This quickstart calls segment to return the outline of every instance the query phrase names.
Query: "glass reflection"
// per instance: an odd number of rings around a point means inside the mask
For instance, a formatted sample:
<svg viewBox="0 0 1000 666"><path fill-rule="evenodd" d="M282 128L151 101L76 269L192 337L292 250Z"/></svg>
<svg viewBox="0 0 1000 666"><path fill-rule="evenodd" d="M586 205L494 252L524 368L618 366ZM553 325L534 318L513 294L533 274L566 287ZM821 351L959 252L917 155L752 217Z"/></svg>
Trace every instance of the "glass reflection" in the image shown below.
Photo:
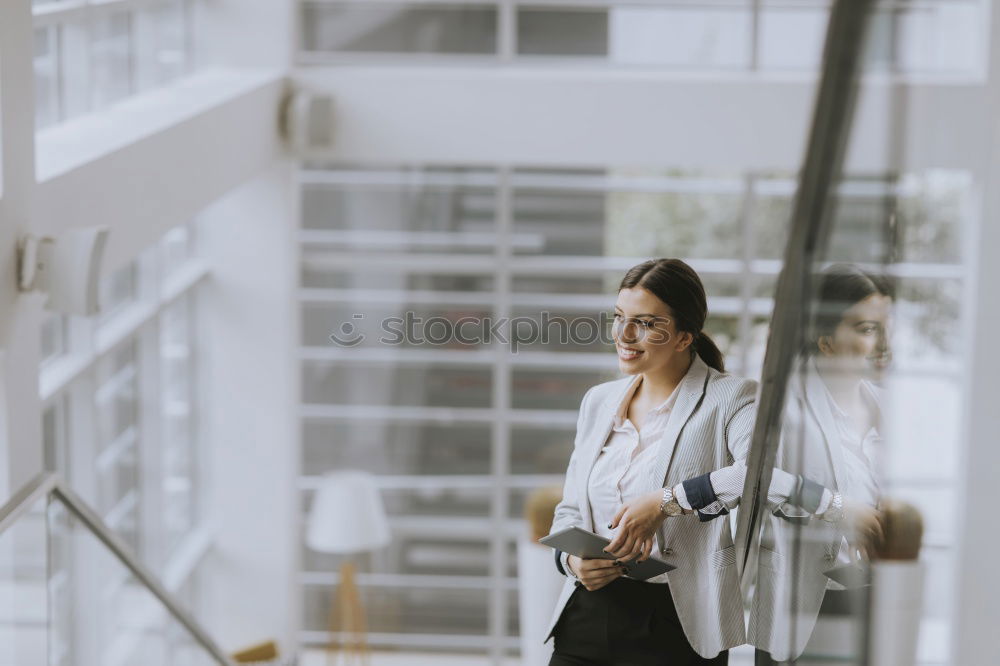
<svg viewBox="0 0 1000 666"><path fill-rule="evenodd" d="M845 663L863 663L865 617L870 586L869 562L877 556L884 537L877 466L883 442L883 380L892 357L890 343L894 289L889 279L847 263L826 268L819 280L813 327L788 386L781 435L769 490L769 514L762 526L749 628L749 641L763 652L761 663L837 658Z"/></svg>

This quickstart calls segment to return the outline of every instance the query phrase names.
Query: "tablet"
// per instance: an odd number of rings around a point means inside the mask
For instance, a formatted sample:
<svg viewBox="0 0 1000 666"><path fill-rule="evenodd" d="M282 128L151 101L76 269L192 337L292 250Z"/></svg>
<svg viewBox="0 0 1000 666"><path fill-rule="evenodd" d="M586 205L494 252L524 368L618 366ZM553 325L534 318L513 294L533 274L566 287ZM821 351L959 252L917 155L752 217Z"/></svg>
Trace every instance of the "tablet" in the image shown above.
<svg viewBox="0 0 1000 666"><path fill-rule="evenodd" d="M833 568L823 572L830 579L842 585L848 590L857 589L871 585L872 580L870 567L861 565L851 564Z"/></svg>
<svg viewBox="0 0 1000 666"><path fill-rule="evenodd" d="M602 550L611 543L608 539L578 527L570 527L542 538L540 543L584 559L599 559L614 560L614 556L607 553ZM626 577L638 580L645 580L677 568L653 556L643 562L630 561L625 563L627 570Z"/></svg>

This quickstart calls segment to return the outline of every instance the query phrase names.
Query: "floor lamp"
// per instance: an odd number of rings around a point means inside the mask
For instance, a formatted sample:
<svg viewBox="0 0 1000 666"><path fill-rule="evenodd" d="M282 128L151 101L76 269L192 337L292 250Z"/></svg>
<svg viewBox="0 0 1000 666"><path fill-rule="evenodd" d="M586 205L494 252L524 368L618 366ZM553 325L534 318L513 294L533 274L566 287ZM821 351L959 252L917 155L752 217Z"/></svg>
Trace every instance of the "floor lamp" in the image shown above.
<svg viewBox="0 0 1000 666"><path fill-rule="evenodd" d="M365 472L345 471L329 474L323 477L315 495L309 517L306 536L307 547L318 552L346 556L340 568L339 583L332 594L329 622L331 640L328 646L328 664L336 664L341 654L345 665L353 663L368 664L368 654L366 620L357 585L354 565L348 557L385 547L391 540L386 514L373 476ZM336 640L339 634L345 636L343 641Z"/></svg>

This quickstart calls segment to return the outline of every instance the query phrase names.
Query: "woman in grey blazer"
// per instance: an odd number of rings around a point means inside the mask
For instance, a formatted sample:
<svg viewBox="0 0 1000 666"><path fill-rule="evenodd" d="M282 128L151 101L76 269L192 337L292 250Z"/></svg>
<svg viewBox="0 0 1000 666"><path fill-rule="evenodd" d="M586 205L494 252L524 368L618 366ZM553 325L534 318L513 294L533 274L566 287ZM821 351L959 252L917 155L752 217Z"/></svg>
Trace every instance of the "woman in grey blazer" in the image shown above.
<svg viewBox="0 0 1000 666"><path fill-rule="evenodd" d="M883 399L878 384L890 363L889 328L894 289L888 280L849 264L838 264L827 268L821 276L817 297L817 315L806 353L789 382L779 447L769 492L770 512L761 526L754 593L750 603L749 642L758 648L757 664L783 663L816 648L823 638L815 633L820 615L861 618L866 601L863 590L846 590L826 573L839 569L850 571L859 560L869 559L882 538L879 480L875 464L881 444ZM845 622L841 620L834 643L846 651L856 648L843 639ZM797 486L789 491L789 480Z"/></svg>
<svg viewBox="0 0 1000 666"><path fill-rule="evenodd" d="M735 550L727 520L711 520L729 511L714 489L725 485L725 472L746 457L753 425L756 382L725 374L722 354L702 329L708 313L704 288L696 272L679 259L658 259L645 262L629 270L620 284L615 308L613 333L621 371L629 376L592 387L582 399L574 449L567 470L562 500L555 511L552 533L575 525L612 539L607 549L618 560L584 560L556 551L556 566L568 577L553 614L548 636L556 638L550 666L611 664L650 665L727 664L729 648L746 642ZM647 582L630 579L622 563L654 552L677 569ZM727 502L735 506L741 487Z"/></svg>

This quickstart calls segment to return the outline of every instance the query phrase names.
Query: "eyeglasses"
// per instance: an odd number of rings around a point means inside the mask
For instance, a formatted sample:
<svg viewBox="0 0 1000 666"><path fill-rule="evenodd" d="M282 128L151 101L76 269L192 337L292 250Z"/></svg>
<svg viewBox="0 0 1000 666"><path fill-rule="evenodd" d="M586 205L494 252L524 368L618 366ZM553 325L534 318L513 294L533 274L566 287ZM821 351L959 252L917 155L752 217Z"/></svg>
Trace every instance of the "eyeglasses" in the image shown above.
<svg viewBox="0 0 1000 666"><path fill-rule="evenodd" d="M662 343L670 342L671 334L667 328L671 320L666 317L655 316L635 317L626 317L618 313L612 313L613 319L613 331L616 337L621 337L622 333L632 324L633 337L637 339L647 339L651 342Z"/></svg>

